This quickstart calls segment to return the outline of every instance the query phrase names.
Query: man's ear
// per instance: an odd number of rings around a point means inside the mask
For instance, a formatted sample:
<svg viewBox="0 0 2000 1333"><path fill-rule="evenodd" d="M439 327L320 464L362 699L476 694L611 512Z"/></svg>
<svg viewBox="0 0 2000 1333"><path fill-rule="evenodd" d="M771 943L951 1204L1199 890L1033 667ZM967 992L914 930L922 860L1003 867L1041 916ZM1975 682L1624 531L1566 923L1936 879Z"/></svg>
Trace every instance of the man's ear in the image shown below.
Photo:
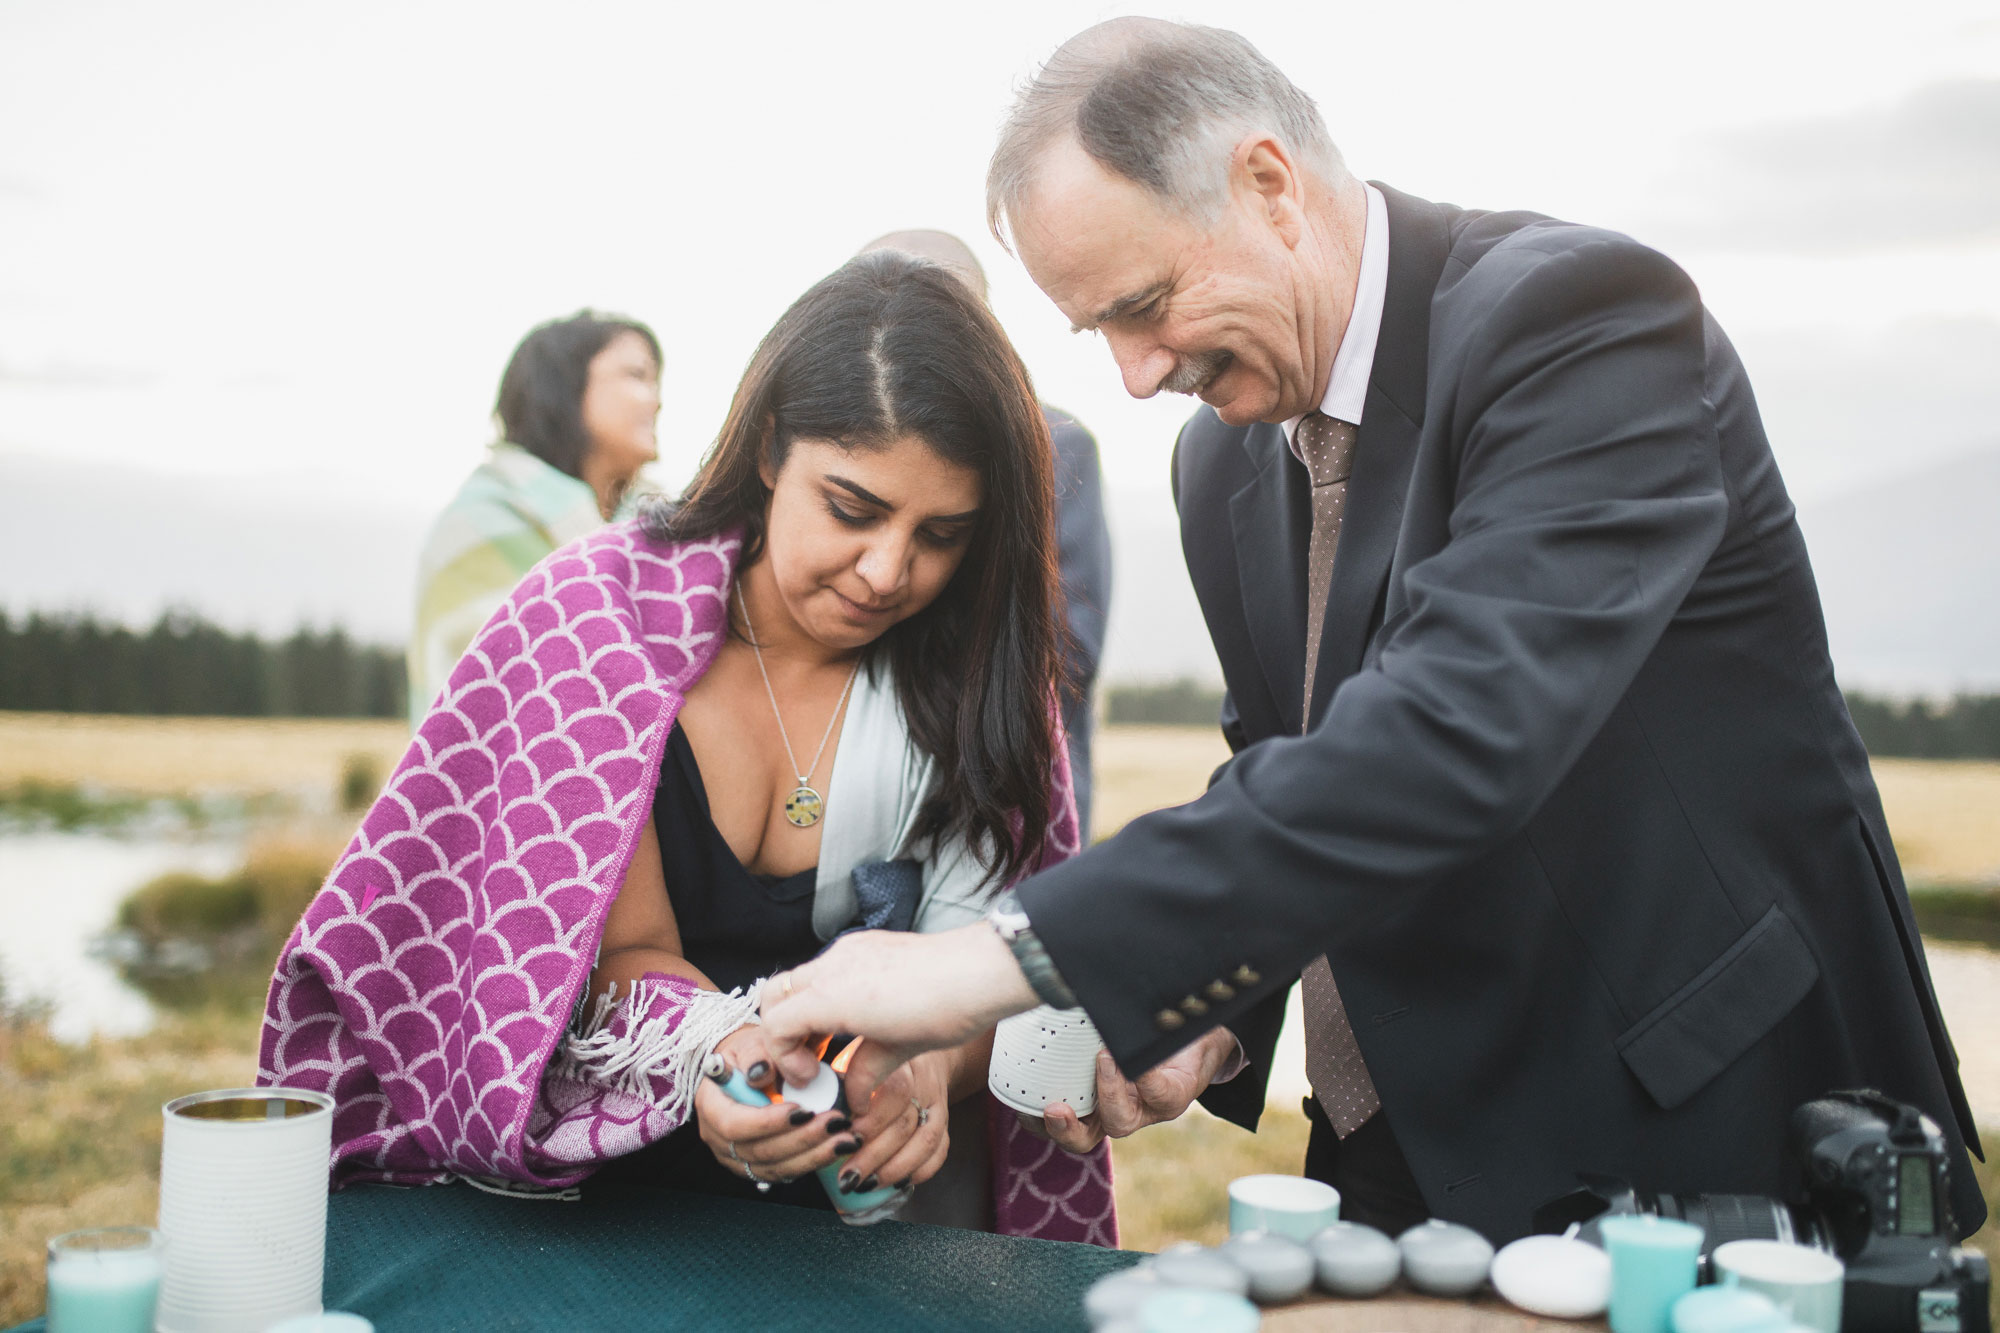
<svg viewBox="0 0 2000 1333"><path fill-rule="evenodd" d="M1295 248L1306 233L1302 178L1285 144L1270 136L1252 136L1239 143L1231 161L1232 190L1265 225L1275 230L1287 248Z"/></svg>

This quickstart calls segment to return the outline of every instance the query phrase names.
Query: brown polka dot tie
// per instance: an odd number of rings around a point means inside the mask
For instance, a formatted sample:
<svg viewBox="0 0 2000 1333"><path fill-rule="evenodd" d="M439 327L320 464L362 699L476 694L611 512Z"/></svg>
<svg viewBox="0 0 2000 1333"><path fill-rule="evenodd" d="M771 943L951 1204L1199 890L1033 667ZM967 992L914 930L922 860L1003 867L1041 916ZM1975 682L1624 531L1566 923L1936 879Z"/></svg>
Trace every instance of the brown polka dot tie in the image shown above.
<svg viewBox="0 0 2000 1333"><path fill-rule="evenodd" d="M1312 525L1308 557L1307 633L1302 716L1309 719L1322 629L1353 460L1356 426L1313 411L1298 424L1296 438L1311 481ZM1310 962L1302 974L1302 1004L1305 1027L1307 1074L1315 1095L1340 1138L1344 1138L1365 1123L1381 1106L1325 956Z"/></svg>

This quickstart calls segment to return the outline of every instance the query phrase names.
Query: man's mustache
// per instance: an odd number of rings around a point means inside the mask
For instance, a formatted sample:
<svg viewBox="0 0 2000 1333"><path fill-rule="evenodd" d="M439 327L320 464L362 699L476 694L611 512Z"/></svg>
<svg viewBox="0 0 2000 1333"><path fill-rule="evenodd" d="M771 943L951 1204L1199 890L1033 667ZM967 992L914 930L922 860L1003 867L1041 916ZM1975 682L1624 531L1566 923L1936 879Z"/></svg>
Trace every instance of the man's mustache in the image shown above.
<svg viewBox="0 0 2000 1333"><path fill-rule="evenodd" d="M1188 395L1195 394L1221 373L1231 359L1231 354L1225 351L1217 350L1190 355L1180 360L1175 367L1162 381L1160 387L1167 392Z"/></svg>

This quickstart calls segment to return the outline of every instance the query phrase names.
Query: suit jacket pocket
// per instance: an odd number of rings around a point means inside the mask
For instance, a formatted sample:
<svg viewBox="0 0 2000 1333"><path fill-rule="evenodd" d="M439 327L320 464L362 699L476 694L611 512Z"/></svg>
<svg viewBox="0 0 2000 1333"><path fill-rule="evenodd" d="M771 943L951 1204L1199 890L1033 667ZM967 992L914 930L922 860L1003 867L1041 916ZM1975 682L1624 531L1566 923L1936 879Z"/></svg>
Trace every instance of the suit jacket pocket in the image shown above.
<svg viewBox="0 0 2000 1333"><path fill-rule="evenodd" d="M1764 916L1698 975L1620 1035L1616 1044L1623 1061L1662 1109L1671 1109L1686 1101L1771 1030L1807 993L1820 976L1816 959L1786 915L1775 903Z"/></svg>

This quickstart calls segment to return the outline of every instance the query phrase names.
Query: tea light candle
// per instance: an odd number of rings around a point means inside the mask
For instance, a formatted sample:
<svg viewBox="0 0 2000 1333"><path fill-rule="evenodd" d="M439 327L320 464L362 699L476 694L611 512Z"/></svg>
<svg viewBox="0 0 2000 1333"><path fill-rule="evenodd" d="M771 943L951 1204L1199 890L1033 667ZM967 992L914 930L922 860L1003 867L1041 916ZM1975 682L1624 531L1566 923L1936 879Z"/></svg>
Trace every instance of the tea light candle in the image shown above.
<svg viewBox="0 0 2000 1333"><path fill-rule="evenodd" d="M1139 1310L1147 1299L1163 1290L1163 1285L1149 1269L1137 1268L1114 1273L1098 1280L1087 1291L1084 1298L1086 1315L1094 1329L1103 1329L1124 1321L1135 1320Z"/></svg>
<svg viewBox="0 0 2000 1333"><path fill-rule="evenodd" d="M1310 1243L1320 1285L1332 1294L1352 1298L1367 1298L1381 1293L1395 1282L1401 1270L1401 1254L1395 1242L1375 1228L1352 1222L1337 1222L1316 1234Z"/></svg>
<svg viewBox="0 0 2000 1333"><path fill-rule="evenodd" d="M1548 1235L1532 1235L1518 1239L1500 1250L1491 1264L1490 1278L1500 1295L1514 1305L1532 1313L1563 1319L1592 1318L1606 1310L1612 1281L1611 1262L1602 1249L1578 1239Z"/></svg>
<svg viewBox="0 0 2000 1333"><path fill-rule="evenodd" d="M1212 1250L1190 1242L1171 1247L1159 1253L1148 1267L1159 1281L1169 1287L1213 1290L1239 1297L1247 1296L1250 1278L1243 1270Z"/></svg>
<svg viewBox="0 0 2000 1333"><path fill-rule="evenodd" d="M1695 1289L1678 1298L1671 1310L1672 1333L1784 1333L1792 1327L1790 1320L1763 1294L1738 1288L1710 1286Z"/></svg>
<svg viewBox="0 0 2000 1333"><path fill-rule="evenodd" d="M1649 1215L1623 1215L1607 1217L1598 1226L1613 1269L1608 1319L1613 1333L1670 1333L1670 1315L1675 1301L1695 1287L1697 1262L1704 1236L1702 1229L1686 1222Z"/></svg>
<svg viewBox="0 0 2000 1333"><path fill-rule="evenodd" d="M1184 1289L1165 1291L1149 1299L1141 1310L1138 1323L1143 1333L1255 1333L1261 1323L1257 1308L1242 1296L1215 1290Z"/></svg>
<svg viewBox="0 0 2000 1333"><path fill-rule="evenodd" d="M48 1333L152 1333L163 1269L161 1234L148 1227L120 1227L73 1232L57 1236L47 1244Z"/></svg>
<svg viewBox="0 0 2000 1333"><path fill-rule="evenodd" d="M1221 1255L1244 1271L1249 1281L1249 1296L1259 1304L1282 1304L1298 1298L1311 1286L1314 1275L1314 1259L1304 1246L1288 1238L1266 1232L1250 1231L1232 1237L1219 1248Z"/></svg>
<svg viewBox="0 0 2000 1333"><path fill-rule="evenodd" d="M1406 1230L1397 1239L1403 1274L1417 1290L1436 1297L1455 1298L1471 1294L1486 1281L1494 1254L1493 1246L1482 1236L1468 1227L1432 1218Z"/></svg>

